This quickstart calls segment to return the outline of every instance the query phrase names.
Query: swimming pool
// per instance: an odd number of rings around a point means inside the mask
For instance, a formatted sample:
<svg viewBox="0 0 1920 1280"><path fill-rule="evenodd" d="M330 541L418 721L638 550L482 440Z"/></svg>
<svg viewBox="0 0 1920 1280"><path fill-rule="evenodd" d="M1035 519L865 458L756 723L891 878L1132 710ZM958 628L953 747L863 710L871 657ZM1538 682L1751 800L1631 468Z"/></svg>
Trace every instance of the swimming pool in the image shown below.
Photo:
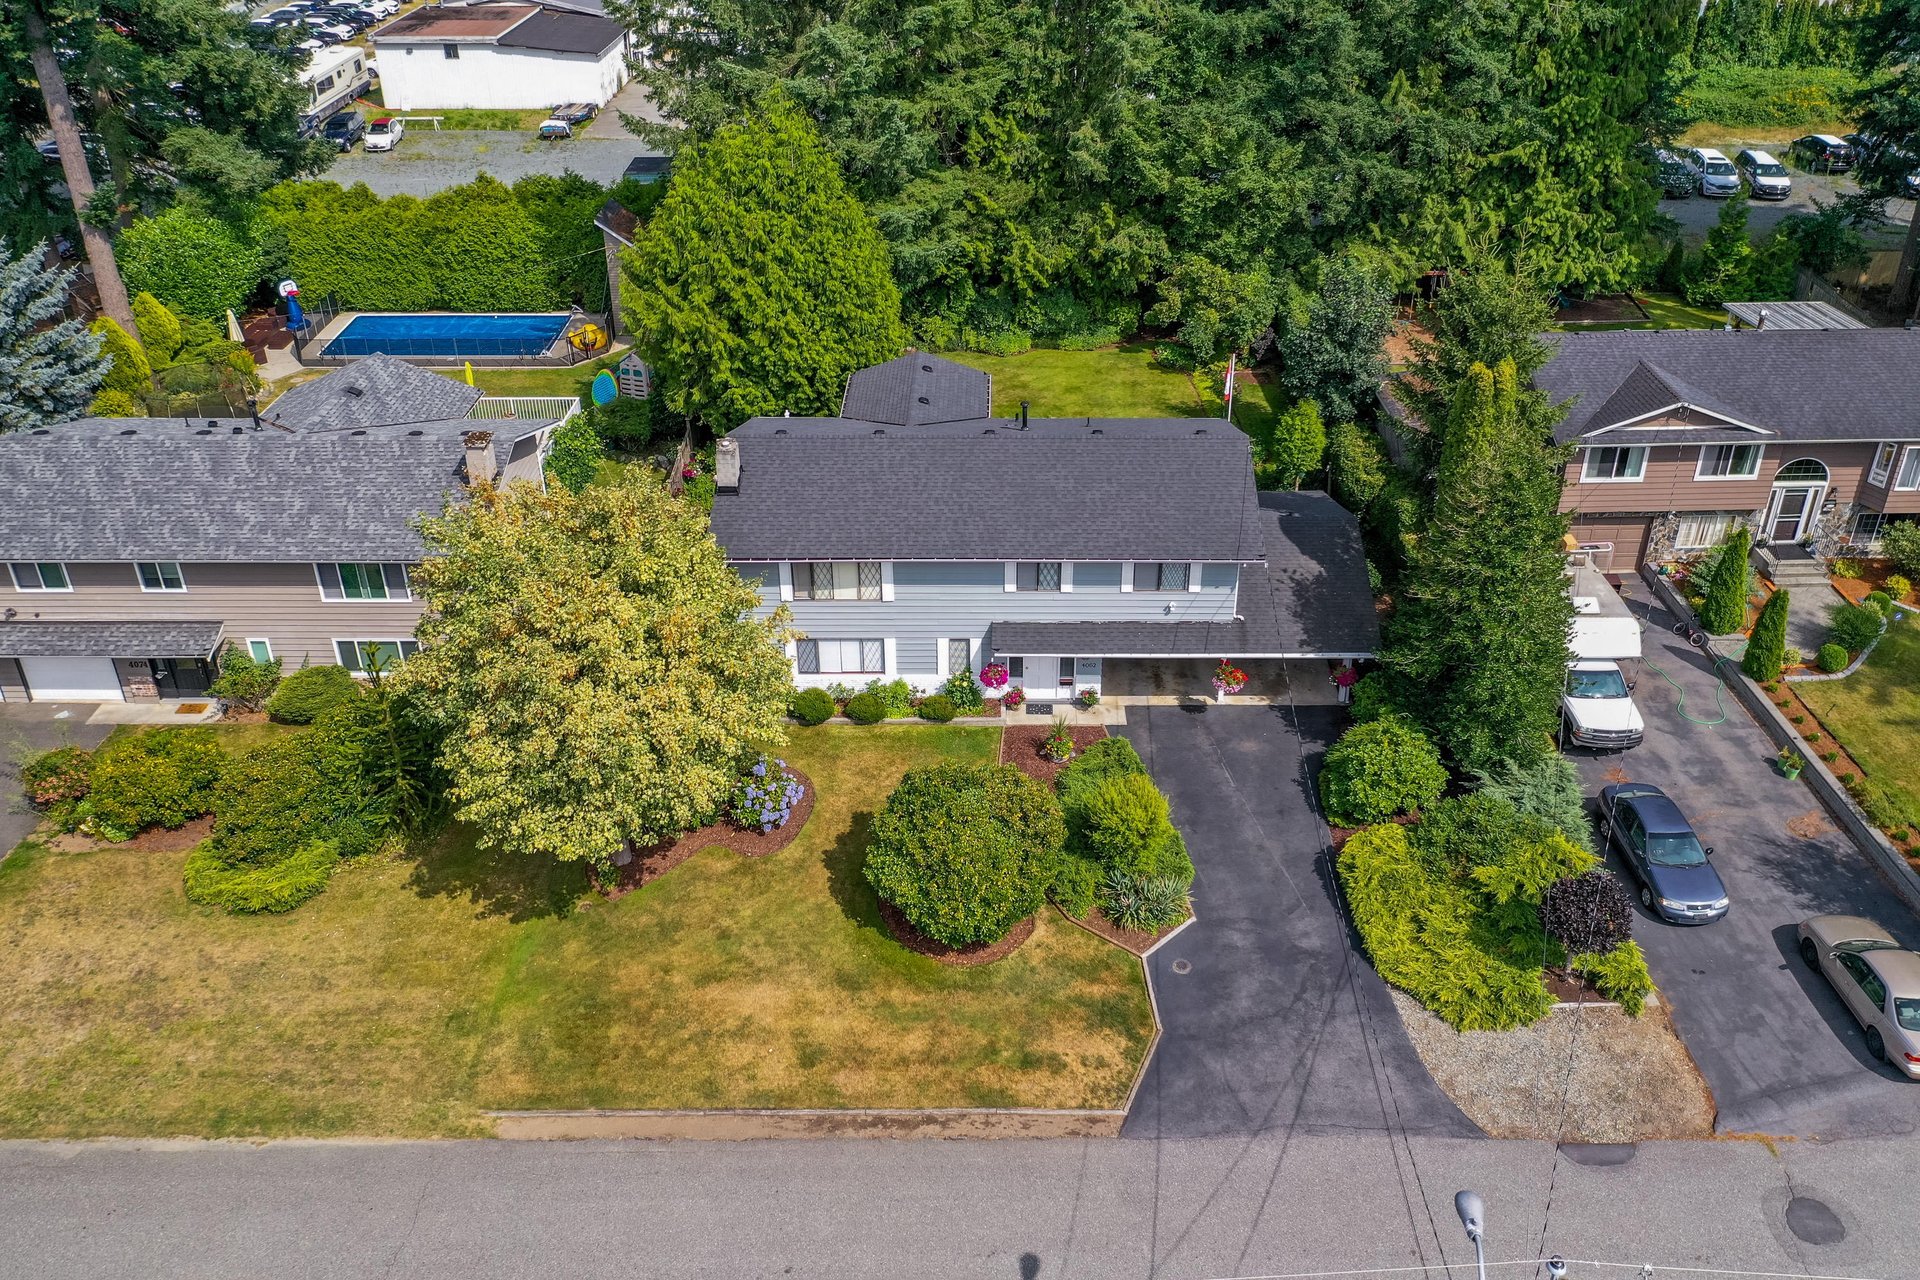
<svg viewBox="0 0 1920 1280"><path fill-rule="evenodd" d="M571 316L565 313L465 314L428 313L366 313L352 317L343 329L328 341L321 354L332 357L370 355L476 357L537 356L546 352L562 335Z"/></svg>

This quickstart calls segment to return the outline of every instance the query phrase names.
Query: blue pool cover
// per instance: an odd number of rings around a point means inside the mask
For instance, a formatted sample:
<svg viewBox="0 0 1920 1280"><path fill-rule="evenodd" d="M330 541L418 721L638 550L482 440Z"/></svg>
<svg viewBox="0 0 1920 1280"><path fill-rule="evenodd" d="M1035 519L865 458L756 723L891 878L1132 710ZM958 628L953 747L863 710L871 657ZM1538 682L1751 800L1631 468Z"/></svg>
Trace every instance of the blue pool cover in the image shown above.
<svg viewBox="0 0 1920 1280"><path fill-rule="evenodd" d="M481 357L498 356L535 356L544 353L562 334L570 317L565 314L359 314L325 345L324 356L364 356L368 355Z"/></svg>

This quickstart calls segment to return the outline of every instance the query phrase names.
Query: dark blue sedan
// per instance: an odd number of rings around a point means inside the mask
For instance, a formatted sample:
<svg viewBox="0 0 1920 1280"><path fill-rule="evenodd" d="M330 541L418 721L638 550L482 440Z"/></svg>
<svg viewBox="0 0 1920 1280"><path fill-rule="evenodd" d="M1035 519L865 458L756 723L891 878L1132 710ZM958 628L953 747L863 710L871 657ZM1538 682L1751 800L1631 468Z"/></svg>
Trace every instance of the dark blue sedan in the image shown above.
<svg viewBox="0 0 1920 1280"><path fill-rule="evenodd" d="M1724 918L1731 905L1724 885L1710 861L1712 850L1703 846L1681 811L1661 789L1648 783L1629 782L1606 786L1600 796L1602 835L1640 883L1640 900L1650 913L1675 924L1705 924Z"/></svg>

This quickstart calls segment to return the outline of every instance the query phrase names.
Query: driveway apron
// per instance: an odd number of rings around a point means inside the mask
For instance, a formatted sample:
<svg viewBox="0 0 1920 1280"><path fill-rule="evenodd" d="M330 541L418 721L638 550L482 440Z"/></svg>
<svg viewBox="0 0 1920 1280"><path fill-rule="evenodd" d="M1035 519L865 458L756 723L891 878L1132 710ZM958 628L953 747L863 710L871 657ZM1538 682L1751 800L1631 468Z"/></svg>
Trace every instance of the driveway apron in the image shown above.
<svg viewBox="0 0 1920 1280"><path fill-rule="evenodd" d="M1164 1030L1125 1124L1126 1136L1199 1137L1292 1131L1358 1131L1477 1136L1479 1132L1439 1089L1416 1056L1381 980L1359 952L1331 883L1327 831L1308 795L1308 771L1347 719L1338 708L1192 707L1130 708L1122 734L1132 741L1168 800L1195 863L1195 921L1149 957L1148 968Z"/></svg>
<svg viewBox="0 0 1920 1280"><path fill-rule="evenodd" d="M1634 928L1677 1029L1715 1095L1718 1130L1830 1138L1911 1133L1920 1126L1920 1085L1906 1081L1868 1056L1861 1031L1823 977L1807 969L1796 954L1795 926L1806 916L1825 912L1876 918L1908 946L1920 946L1920 926L1863 853L1840 831L1806 784L1784 780L1773 767L1774 746L1729 690L1722 691L1708 659L1672 633L1672 617L1635 599L1633 610L1649 621L1635 695L1647 724L1645 742L1629 752L1577 757L1589 797L1609 782L1629 780L1658 784L1675 800L1709 848L1733 905L1724 920L1698 928L1662 924L1640 910Z"/></svg>

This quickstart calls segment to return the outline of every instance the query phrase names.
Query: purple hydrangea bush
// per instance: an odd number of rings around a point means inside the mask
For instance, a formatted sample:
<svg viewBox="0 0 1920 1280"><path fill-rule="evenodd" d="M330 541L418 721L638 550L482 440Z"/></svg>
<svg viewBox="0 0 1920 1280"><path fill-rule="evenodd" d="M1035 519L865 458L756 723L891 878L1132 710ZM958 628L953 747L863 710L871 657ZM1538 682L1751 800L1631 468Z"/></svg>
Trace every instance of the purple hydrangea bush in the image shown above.
<svg viewBox="0 0 1920 1280"><path fill-rule="evenodd" d="M728 818L738 827L768 834L787 824L804 793L803 784L786 770L786 762L763 753L754 758L736 785L728 807Z"/></svg>

